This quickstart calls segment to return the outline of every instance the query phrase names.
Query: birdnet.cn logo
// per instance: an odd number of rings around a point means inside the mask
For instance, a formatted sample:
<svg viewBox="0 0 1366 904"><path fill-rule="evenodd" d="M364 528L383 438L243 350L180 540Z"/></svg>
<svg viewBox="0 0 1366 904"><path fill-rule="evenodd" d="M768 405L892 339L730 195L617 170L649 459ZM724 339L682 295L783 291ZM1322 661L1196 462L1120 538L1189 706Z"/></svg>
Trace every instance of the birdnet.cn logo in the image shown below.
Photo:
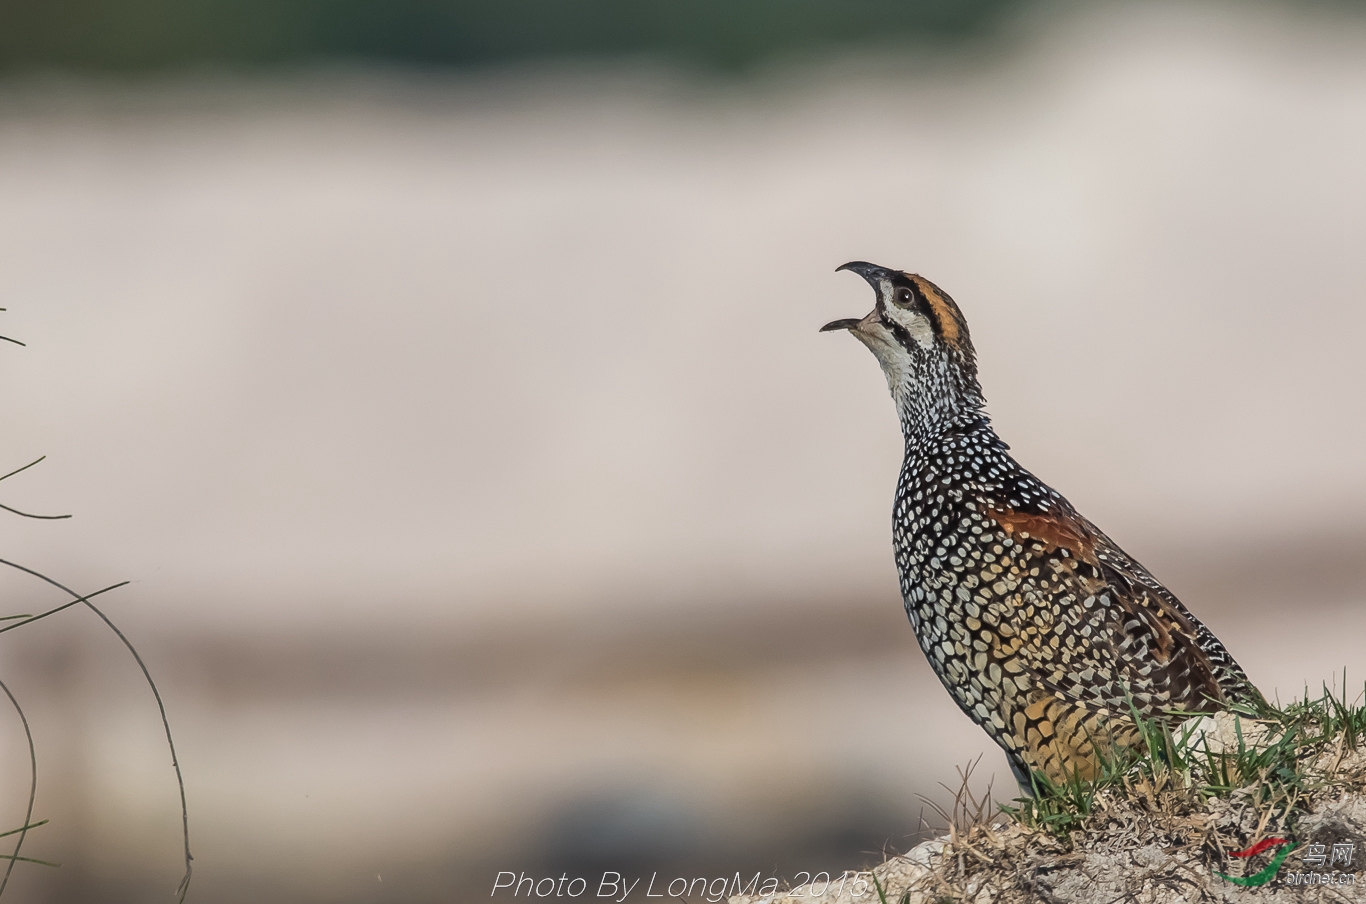
<svg viewBox="0 0 1366 904"><path fill-rule="evenodd" d="M1235 876L1215 871L1215 875L1229 882L1242 886L1253 887L1266 885L1274 880L1280 885L1355 886L1356 874L1352 872L1355 856L1355 841L1328 844L1314 843L1303 846L1283 838L1267 838L1242 851L1230 852L1230 857L1245 858L1250 868L1265 854L1270 853L1270 861L1249 875ZM1301 869L1282 872L1288 858L1295 851L1300 851L1299 862Z"/></svg>

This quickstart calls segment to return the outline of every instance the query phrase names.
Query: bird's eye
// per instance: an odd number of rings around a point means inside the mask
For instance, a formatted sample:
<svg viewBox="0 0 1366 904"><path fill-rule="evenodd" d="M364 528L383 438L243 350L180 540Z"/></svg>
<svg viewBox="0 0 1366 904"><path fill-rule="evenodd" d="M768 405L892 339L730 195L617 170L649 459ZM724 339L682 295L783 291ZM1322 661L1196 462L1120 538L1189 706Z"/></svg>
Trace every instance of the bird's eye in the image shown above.
<svg viewBox="0 0 1366 904"><path fill-rule="evenodd" d="M902 287L897 289L895 295L895 299L898 304L909 306L913 300L913 294L909 288Z"/></svg>

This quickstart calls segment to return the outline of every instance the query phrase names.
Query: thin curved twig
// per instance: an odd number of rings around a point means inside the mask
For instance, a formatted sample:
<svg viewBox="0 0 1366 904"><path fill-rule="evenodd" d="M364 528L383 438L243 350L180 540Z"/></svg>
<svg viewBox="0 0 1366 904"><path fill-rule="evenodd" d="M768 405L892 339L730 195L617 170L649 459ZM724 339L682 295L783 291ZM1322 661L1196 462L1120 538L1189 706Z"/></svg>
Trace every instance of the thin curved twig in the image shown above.
<svg viewBox="0 0 1366 904"><path fill-rule="evenodd" d="M0 476L0 480L7 479L42 462L47 456L43 455L31 462L4 475Z"/></svg>
<svg viewBox="0 0 1366 904"><path fill-rule="evenodd" d="M70 518L72 515L39 515L25 512L6 505L0 504L1 509L23 517L44 520L57 520ZM0 481L7 479L42 462L47 457L44 455L35 460L0 477Z"/></svg>
<svg viewBox="0 0 1366 904"><path fill-rule="evenodd" d="M28 615L6 616L2 620L21 618L25 620L0 628L0 634L50 616L84 602L94 597L124 586L129 585L130 581L123 581L86 595L80 598L58 606L36 615ZM13 566L25 571L21 566ZM12 563L4 562L4 564L12 565Z"/></svg>
<svg viewBox="0 0 1366 904"><path fill-rule="evenodd" d="M36 753L34 741L28 721L18 701L4 682L0 680L0 687L13 705L21 720L26 737L30 756L30 768L31 774L30 791L26 813L13 850L3 876L0 880L0 896L4 892L19 856L20 850L31 823L36 796Z"/></svg>
<svg viewBox="0 0 1366 904"><path fill-rule="evenodd" d="M28 513L0 503L0 509L4 510L23 517L42 520L58 520L71 518L71 514L55 515L43 515Z"/></svg>
<svg viewBox="0 0 1366 904"><path fill-rule="evenodd" d="M68 605L82 603L103 621L128 649L149 685L158 707L171 756L180 796L182 812L182 829L186 871L177 889L179 904L183 904L191 879L193 857L190 850L188 824L188 808L184 782L163 700L157 686L139 653L123 633L89 598L95 594L82 596L64 585L41 573L1 558L0 564L29 574L70 595L73 599ZM8 630L28 622L19 622L0 631Z"/></svg>

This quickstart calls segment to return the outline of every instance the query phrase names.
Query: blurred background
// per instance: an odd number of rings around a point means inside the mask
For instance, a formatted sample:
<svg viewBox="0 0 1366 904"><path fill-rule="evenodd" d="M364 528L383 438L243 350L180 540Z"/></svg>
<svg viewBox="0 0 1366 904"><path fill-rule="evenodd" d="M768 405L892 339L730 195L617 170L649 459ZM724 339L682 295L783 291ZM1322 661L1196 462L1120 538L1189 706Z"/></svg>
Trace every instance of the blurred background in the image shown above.
<svg viewBox="0 0 1366 904"><path fill-rule="evenodd" d="M0 485L0 503L71 521L0 520L1 554L86 592L126 578L134 583L101 599L159 679L184 766L196 863L191 902L446 902L488 897L498 871L547 875L782 876L857 866L914 842L962 768L981 754L974 787L1014 796L1002 755L954 708L917 649L897 592L888 521L901 444L881 373L861 345L816 328L871 307L867 285L834 267L857 258L924 273L955 296L971 322L992 415L1018 457L1154 571L1216 631L1268 695L1366 679L1366 405L1366 262L1366 21L1358 4L724 1L7 0L0 7L0 321L3 391L0 473L47 454L48 461ZM170 901L180 875L178 799L153 700L125 649L90 613L74 609L0 638L0 670L33 725L40 773L35 829L23 852L63 866L19 865L8 892L17 901ZM2 829L21 823L28 755L18 718L6 717L0 742ZM61 594L13 571L1 576L7 614L57 605Z"/></svg>

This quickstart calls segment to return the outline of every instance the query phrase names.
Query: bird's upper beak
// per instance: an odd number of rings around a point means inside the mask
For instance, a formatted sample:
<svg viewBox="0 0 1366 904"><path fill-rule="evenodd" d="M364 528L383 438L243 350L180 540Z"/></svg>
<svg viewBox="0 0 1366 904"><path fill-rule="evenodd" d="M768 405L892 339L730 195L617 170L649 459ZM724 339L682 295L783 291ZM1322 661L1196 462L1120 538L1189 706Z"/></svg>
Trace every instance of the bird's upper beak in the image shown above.
<svg viewBox="0 0 1366 904"><path fill-rule="evenodd" d="M850 318L833 321L822 327L819 331L852 330L862 330L876 323L882 322L881 311L882 307L881 290L881 282L895 275L892 271L864 261L853 261L838 267L836 271L850 270L860 275L872 285L877 295L877 301L873 310L862 319Z"/></svg>

